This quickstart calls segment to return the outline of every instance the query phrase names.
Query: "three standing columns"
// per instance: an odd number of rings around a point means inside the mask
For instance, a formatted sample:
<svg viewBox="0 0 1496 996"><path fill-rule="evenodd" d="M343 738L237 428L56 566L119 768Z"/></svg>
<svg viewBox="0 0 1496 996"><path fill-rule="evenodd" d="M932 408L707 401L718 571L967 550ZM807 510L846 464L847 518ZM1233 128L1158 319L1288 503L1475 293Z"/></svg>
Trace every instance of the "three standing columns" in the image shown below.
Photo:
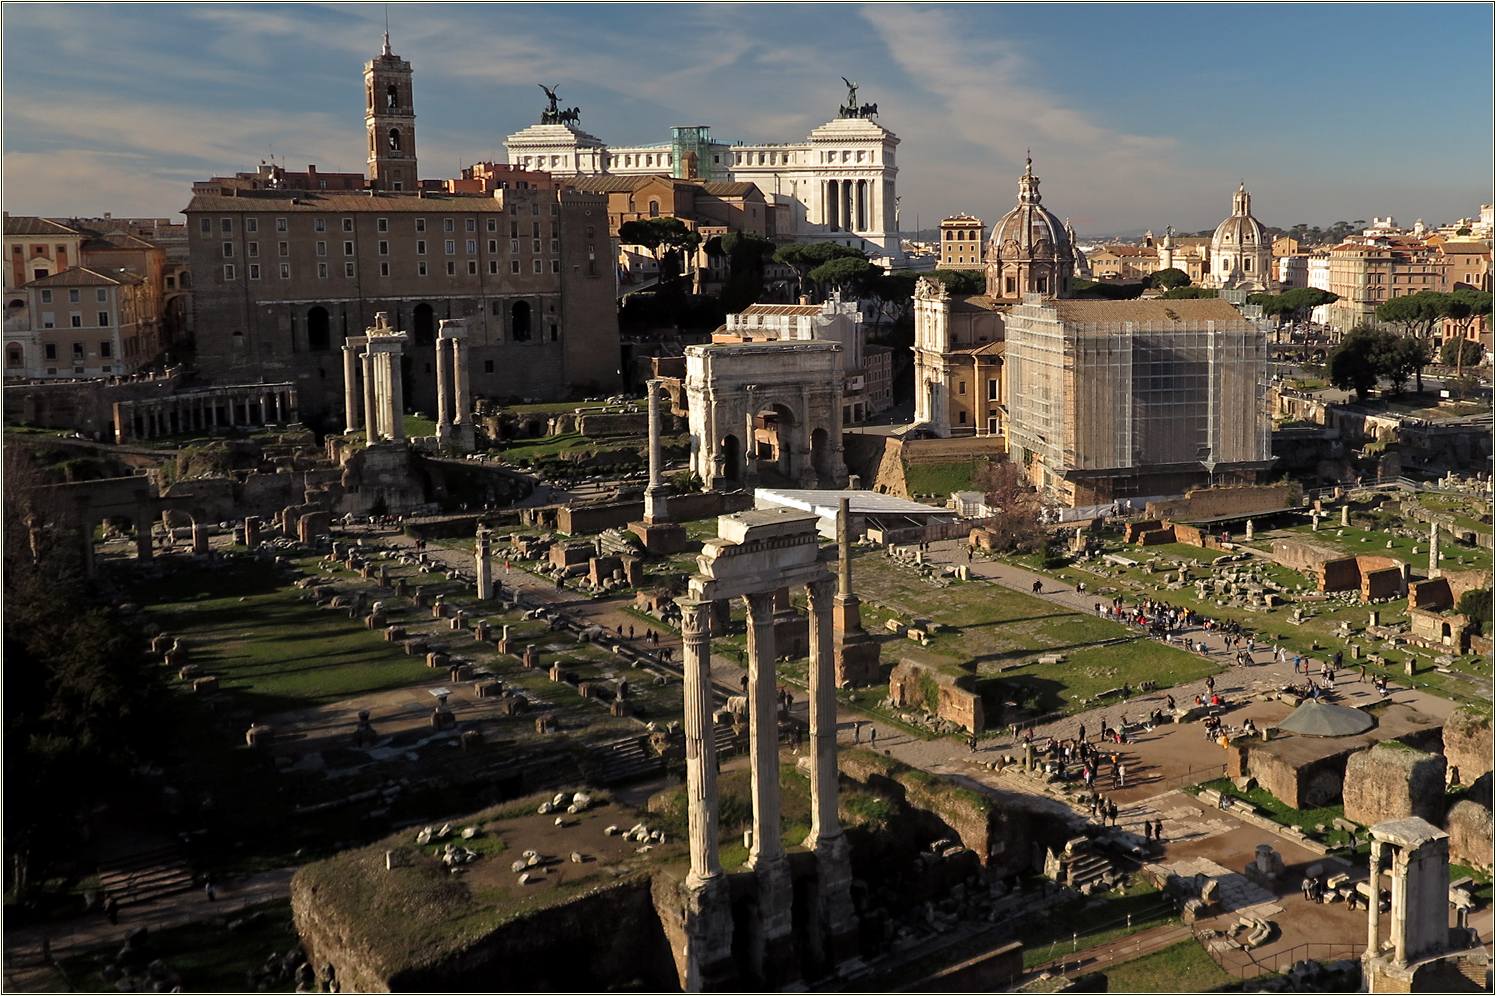
<svg viewBox="0 0 1496 996"><path fill-rule="evenodd" d="M739 971L732 958L733 917L718 848L718 799L710 660L711 601L685 598L676 600L682 611L687 787L691 869L686 882L684 918L685 945L684 988L691 991L721 989ZM755 936L749 948L748 980L777 991L798 983L800 972L793 918L794 888L789 860L781 838L779 708L774 631L774 594L767 591L744 596L748 611L748 688L753 832L748 863L757 884L757 923L749 928ZM850 846L839 824L835 688L832 639L835 580L828 577L809 584L811 639L810 737L812 746L811 831L803 844L816 856L815 921L803 932L813 960L834 969L856 959L858 922L851 898Z"/></svg>

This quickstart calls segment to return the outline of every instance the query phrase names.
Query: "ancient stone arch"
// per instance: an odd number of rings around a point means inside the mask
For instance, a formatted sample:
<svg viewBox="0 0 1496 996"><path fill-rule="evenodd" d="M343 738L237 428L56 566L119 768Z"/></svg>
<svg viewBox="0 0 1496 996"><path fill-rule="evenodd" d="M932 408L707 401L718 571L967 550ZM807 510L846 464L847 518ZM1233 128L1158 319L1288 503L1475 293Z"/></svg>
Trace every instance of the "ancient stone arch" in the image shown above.
<svg viewBox="0 0 1496 996"><path fill-rule="evenodd" d="M692 469L714 488L757 485L759 477L758 440L772 431L772 450L778 457L777 473L804 488L844 488L847 478L841 435L841 378L836 365L840 344L823 340L694 346L686 348L686 371ZM819 473L812 458L812 440L820 431L828 449ZM773 420L760 417L772 412Z"/></svg>

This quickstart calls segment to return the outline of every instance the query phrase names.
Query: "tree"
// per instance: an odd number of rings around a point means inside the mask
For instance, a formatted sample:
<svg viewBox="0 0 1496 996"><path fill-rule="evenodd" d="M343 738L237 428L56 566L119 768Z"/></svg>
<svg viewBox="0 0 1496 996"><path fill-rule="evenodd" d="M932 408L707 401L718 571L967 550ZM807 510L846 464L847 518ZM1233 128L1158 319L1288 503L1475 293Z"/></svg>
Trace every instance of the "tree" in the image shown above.
<svg viewBox="0 0 1496 996"><path fill-rule="evenodd" d="M1364 401L1370 390L1375 387L1381 373L1378 354L1381 338L1387 334L1362 326L1355 327L1327 357L1326 372L1332 385L1341 390L1354 390L1358 400Z"/></svg>
<svg viewBox="0 0 1496 996"><path fill-rule="evenodd" d="M726 312L738 312L758 302L762 295L765 262L774 254L776 247L772 240L750 232L731 232L708 241L706 248L708 255L726 258L728 262L728 275L719 297Z"/></svg>
<svg viewBox="0 0 1496 996"><path fill-rule="evenodd" d="M1394 298L1376 306L1376 316L1378 320L1398 327L1405 336L1431 337L1435 325L1443 319L1451 302L1448 294L1432 290Z"/></svg>
<svg viewBox="0 0 1496 996"><path fill-rule="evenodd" d="M1392 381L1395 393L1402 394L1407 378L1416 374L1418 378L1418 392L1422 392L1421 373L1432 357L1431 343L1425 339L1395 336L1384 333L1386 338L1381 340L1376 356L1381 373Z"/></svg>
<svg viewBox="0 0 1496 996"><path fill-rule="evenodd" d="M1490 632L1493 612L1493 598L1491 589L1477 589L1464 592L1457 604L1456 611L1466 616L1478 625L1481 633L1485 634Z"/></svg>
<svg viewBox="0 0 1496 996"><path fill-rule="evenodd" d="M883 274L874 279L867 289L867 296L875 303L877 310L873 321L868 323L875 328L897 325L912 316L913 294L919 275L911 271L897 271Z"/></svg>
<svg viewBox="0 0 1496 996"><path fill-rule="evenodd" d="M773 254L773 260L780 264L792 266L798 271L802 287L810 281L809 275L812 270L834 259L860 259L866 261L866 253L852 247L830 242L797 243L781 247Z"/></svg>
<svg viewBox="0 0 1496 996"><path fill-rule="evenodd" d="M952 294L977 295L985 293L986 289L985 272L976 270L960 270L938 269L929 274L944 285L947 291Z"/></svg>
<svg viewBox="0 0 1496 996"><path fill-rule="evenodd" d="M161 669L147 658L144 634L121 617L113 606L95 601L83 582L78 553L83 538L34 495L42 476L19 447L6 447L4 453L4 572L4 650L6 665L4 752L6 790L14 804L4 811L4 845L17 893L25 893L29 881L41 881L51 860L67 854L78 843L70 838L89 811L117 790L130 769L158 755L165 723L161 711L167 699Z"/></svg>
<svg viewBox="0 0 1496 996"><path fill-rule="evenodd" d="M1186 272L1175 267L1169 267L1153 273L1149 282L1152 287L1169 290L1190 285L1192 281Z"/></svg>
<svg viewBox="0 0 1496 996"><path fill-rule="evenodd" d="M1447 337L1440 348L1439 361L1446 366L1467 367L1478 365L1484 354L1484 349L1479 343L1463 338Z"/></svg>
<svg viewBox="0 0 1496 996"><path fill-rule="evenodd" d="M808 276L810 281L819 286L838 289L844 294L861 297L884 272L882 267L863 258L842 257L830 260L811 270Z"/></svg>
<svg viewBox="0 0 1496 996"><path fill-rule="evenodd" d="M680 219L661 217L626 221L619 227L620 244L644 246L659 260L659 293L666 297L679 297L683 292L681 281L686 253L695 250L702 242L700 234L688 228Z"/></svg>
<svg viewBox="0 0 1496 996"><path fill-rule="evenodd" d="M1203 288L1191 285L1191 286L1176 287L1166 291L1160 298L1170 300L1195 299L1209 299L1219 297L1218 290L1210 288Z"/></svg>
<svg viewBox="0 0 1496 996"><path fill-rule="evenodd" d="M1079 280L1074 280L1072 286L1074 293L1077 297L1091 296L1107 300L1130 300L1138 298L1147 288L1144 282L1128 284L1117 284Z"/></svg>
<svg viewBox="0 0 1496 996"><path fill-rule="evenodd" d="M984 492L986 502L994 511L994 520L987 528L993 533L993 548L1006 551L1032 552L1046 549L1047 536L1037 517L1041 504L1039 497L1019 466L1002 457L979 466L973 475L973 487Z"/></svg>

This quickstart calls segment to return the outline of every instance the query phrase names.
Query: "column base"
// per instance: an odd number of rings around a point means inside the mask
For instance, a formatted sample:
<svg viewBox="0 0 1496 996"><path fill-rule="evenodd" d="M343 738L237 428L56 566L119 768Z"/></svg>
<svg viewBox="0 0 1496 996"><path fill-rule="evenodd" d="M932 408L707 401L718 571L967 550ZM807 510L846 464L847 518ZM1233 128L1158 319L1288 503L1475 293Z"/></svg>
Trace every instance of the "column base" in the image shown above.
<svg viewBox="0 0 1496 996"><path fill-rule="evenodd" d="M628 530L638 536L642 540L647 551L652 554L668 555L684 551L689 541L684 527L678 524L669 522L652 523L647 521L636 521L628 524Z"/></svg>
<svg viewBox="0 0 1496 996"><path fill-rule="evenodd" d="M836 634L833 644L834 682L837 688L865 686L880 683L880 645L866 632L849 634Z"/></svg>
<svg viewBox="0 0 1496 996"><path fill-rule="evenodd" d="M791 988L802 988L800 965L794 937L792 912L793 892L788 856L781 852L767 859L760 859L753 867L758 887L759 915L763 948L761 954L761 970L764 987L779 992Z"/></svg>
<svg viewBox="0 0 1496 996"><path fill-rule="evenodd" d="M737 979L736 967L732 957L733 925L728 884L724 874L705 879L688 878L680 885L683 902L682 932L683 936L682 953L676 960L683 990L690 992L722 991L733 986Z"/></svg>
<svg viewBox="0 0 1496 996"><path fill-rule="evenodd" d="M815 852L817 870L818 926L822 933L826 963L839 975L851 970L860 962L859 922L850 893L852 877L850 862L850 844L843 832L829 838L817 838L813 835L806 838L805 845Z"/></svg>

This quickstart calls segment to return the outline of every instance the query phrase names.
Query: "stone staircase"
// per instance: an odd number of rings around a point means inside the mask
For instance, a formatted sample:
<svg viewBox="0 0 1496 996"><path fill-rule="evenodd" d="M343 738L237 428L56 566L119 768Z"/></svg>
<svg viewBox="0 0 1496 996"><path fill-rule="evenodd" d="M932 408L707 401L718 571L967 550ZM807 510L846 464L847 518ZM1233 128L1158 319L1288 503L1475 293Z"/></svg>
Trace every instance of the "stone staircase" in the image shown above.
<svg viewBox="0 0 1496 996"><path fill-rule="evenodd" d="M193 890L196 886L191 871L174 845L163 844L132 852L116 855L101 862L99 877L102 890L122 906L146 902L163 897Z"/></svg>
<svg viewBox="0 0 1496 996"><path fill-rule="evenodd" d="M1084 837L1077 837L1067 842L1063 851L1057 855L1051 852L1045 861L1045 874L1056 882L1086 895L1108 888L1120 877L1110 860L1095 851L1091 839Z"/></svg>
<svg viewBox="0 0 1496 996"><path fill-rule="evenodd" d="M647 736L639 735L593 746L590 750L587 766L589 779L600 785L611 786L658 776L664 771L664 761L650 752L647 746Z"/></svg>

